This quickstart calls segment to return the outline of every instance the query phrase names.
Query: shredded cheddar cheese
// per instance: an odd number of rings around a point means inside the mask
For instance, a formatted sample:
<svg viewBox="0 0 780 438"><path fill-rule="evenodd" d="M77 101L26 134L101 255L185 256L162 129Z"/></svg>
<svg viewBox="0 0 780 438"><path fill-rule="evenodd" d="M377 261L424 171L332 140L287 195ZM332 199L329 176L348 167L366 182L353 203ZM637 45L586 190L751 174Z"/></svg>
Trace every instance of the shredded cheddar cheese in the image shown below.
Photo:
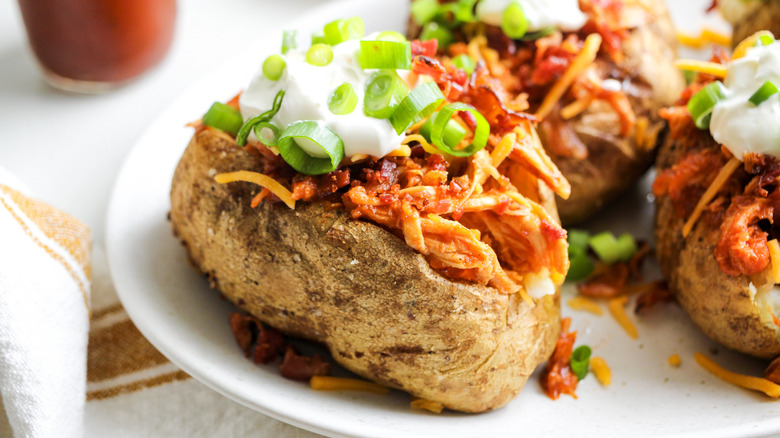
<svg viewBox="0 0 780 438"><path fill-rule="evenodd" d="M722 380L737 386L744 388L762 392L768 396L775 398L780 397L780 385L766 379L757 377L740 374L732 372L723 368L711 359L700 352L694 354L695 361L703 368Z"/></svg>
<svg viewBox="0 0 780 438"><path fill-rule="evenodd" d="M517 135L513 132L502 137L502 138L498 145L491 153L491 159L494 167L497 167L506 159L513 149L517 138Z"/></svg>
<svg viewBox="0 0 780 438"><path fill-rule="evenodd" d="M676 38L680 44L693 48L702 48L706 43L703 39L701 35L693 35L679 31L676 34Z"/></svg>
<svg viewBox="0 0 780 438"><path fill-rule="evenodd" d="M409 146L405 144L404 144L399 147L399 148L392 151L385 156L390 157L409 157L411 154L411 150Z"/></svg>
<svg viewBox="0 0 780 438"><path fill-rule="evenodd" d="M594 301L589 298L582 296L578 296L568 300L567 304L574 310L579 310L586 311L599 316L603 315L603 311L599 305Z"/></svg>
<svg viewBox="0 0 780 438"><path fill-rule="evenodd" d="M735 60L744 57L750 49L754 47L756 40L763 36L768 36L774 39L774 36L771 32L764 30L755 33L741 42L734 50L732 54L732 60Z"/></svg>
<svg viewBox="0 0 780 438"><path fill-rule="evenodd" d="M679 355L680 354L674 354L668 358L668 362L670 366L677 367L681 366L681 359Z"/></svg>
<svg viewBox="0 0 780 438"><path fill-rule="evenodd" d="M613 317L632 339L638 339L638 332L636 327L626 313L624 306L627 304L628 298L627 296L621 296L610 299L608 305L609 310Z"/></svg>
<svg viewBox="0 0 780 438"><path fill-rule="evenodd" d="M389 388L379 385L375 383L357 379L333 377L327 376L313 376L310 381L310 386L312 389L330 391L330 390L361 391L384 395L389 393Z"/></svg>
<svg viewBox="0 0 780 438"><path fill-rule="evenodd" d="M567 105L560 110L560 115L564 120L568 120L573 118L579 115L587 109L592 103L595 99L593 95L588 95L573 102Z"/></svg>
<svg viewBox="0 0 780 438"><path fill-rule="evenodd" d="M292 199L292 193L280 183L269 176L255 172L245 171L238 171L234 172L218 174L214 177L215 181L220 184L224 184L241 181L256 184L267 189L285 203L290 209L295 209L295 200Z"/></svg>
<svg viewBox="0 0 780 438"><path fill-rule="evenodd" d="M725 65L712 62L695 60L680 59L675 62L675 67L682 70L685 70L708 74L721 78L725 77L727 73L727 69Z"/></svg>
<svg viewBox="0 0 780 438"><path fill-rule="evenodd" d="M604 386L609 386L611 383L611 370L605 360L601 357L595 356L590 359L590 366L591 370L598 381Z"/></svg>
<svg viewBox="0 0 780 438"><path fill-rule="evenodd" d="M741 161L735 157L732 157L721 170L708 188L699 200L693 212L684 225L682 231L683 237L687 237L690 232L704 210L709 203L737 168L741 165Z"/></svg>
<svg viewBox="0 0 780 438"><path fill-rule="evenodd" d="M643 149L646 149L647 138L647 132L649 124L649 119L643 116L638 118L635 127L635 140L638 146Z"/></svg>
<svg viewBox="0 0 780 438"><path fill-rule="evenodd" d="M772 273L774 280L775 284L780 284L780 245L776 239L771 239L773 240L768 241L768 245L771 261Z"/></svg>
<svg viewBox="0 0 780 438"><path fill-rule="evenodd" d="M701 38L705 41L709 42L726 47L730 47L732 43L732 39L731 35L726 34L709 28L704 28L701 33Z"/></svg>
<svg viewBox="0 0 780 438"><path fill-rule="evenodd" d="M438 414L441 413L444 407L441 403L428 400L424 399L415 399L410 404L412 409L425 410Z"/></svg>
<svg viewBox="0 0 780 438"><path fill-rule="evenodd" d="M585 71L595 60L602 42L602 37L597 33L591 33L585 40L582 49L572 61L569 67L564 73L555 83L548 93L537 111L536 116L539 120L543 119L551 112L567 90L577 77Z"/></svg>

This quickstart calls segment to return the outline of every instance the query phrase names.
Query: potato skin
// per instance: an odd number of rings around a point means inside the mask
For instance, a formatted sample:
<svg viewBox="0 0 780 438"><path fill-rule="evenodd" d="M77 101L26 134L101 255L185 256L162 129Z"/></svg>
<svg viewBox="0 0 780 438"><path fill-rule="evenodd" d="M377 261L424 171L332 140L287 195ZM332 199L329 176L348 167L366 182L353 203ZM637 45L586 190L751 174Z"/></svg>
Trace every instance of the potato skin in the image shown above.
<svg viewBox="0 0 780 438"><path fill-rule="evenodd" d="M674 28L663 1L644 2L653 8L653 13L658 18L645 26L640 26L629 31L629 35L623 42L623 62L613 63L601 55L597 61L601 77L613 77L621 82L637 118L645 117L648 121L647 132L652 138L642 140L645 144L638 143L635 132L624 138L619 135L619 122L614 110L604 102L596 102L586 111L568 122L588 149L588 157L584 159L555 155L548 147L548 152L572 186L571 196L566 200L558 200L559 212L564 226L570 226L590 218L608 203L633 185L652 164L655 156L656 146L662 144L666 136L666 123L658 115L658 110L671 105L677 100L684 87L684 80L679 70L674 67L676 56L676 40ZM657 141L651 141L654 134Z"/></svg>
<svg viewBox="0 0 780 438"><path fill-rule="evenodd" d="M483 412L503 406L516 396L533 370L551 354L560 329L559 296L549 296L530 307L518 295L506 296L489 287L451 281L433 270L423 256L415 252L400 238L373 224L352 220L345 211L327 209L323 204L299 202L294 211L282 204L261 203L255 210L248 205L258 188L247 183L217 184L212 177L216 173L255 168L256 160L225 135L206 129L194 135L176 170L171 191L171 222L175 233L187 249L195 266L209 275L213 286L239 307L285 333L323 343L342 366L366 378L463 412Z"/></svg>
<svg viewBox="0 0 780 438"><path fill-rule="evenodd" d="M752 279L746 276L730 276L722 272L714 256L714 252L721 234L719 226L714 226L705 220L699 220L685 239L681 231L685 220L675 214L670 197L664 196L657 199L655 233L656 251L662 270L671 290L684 310L708 337L732 349L760 358L770 359L780 355L780 345L777 328L762 321L760 309L751 298L749 287L751 280L757 288L763 283L765 276L759 275ZM659 150L657 166L659 172L670 167L678 161L683 151L681 145L670 139Z"/></svg>
<svg viewBox="0 0 780 438"><path fill-rule="evenodd" d="M780 1L776 0L745 2L742 0L720 0L719 6L725 19L733 25L732 45L735 46L748 37L757 32L763 30L767 30L771 32L776 36L780 36Z"/></svg>

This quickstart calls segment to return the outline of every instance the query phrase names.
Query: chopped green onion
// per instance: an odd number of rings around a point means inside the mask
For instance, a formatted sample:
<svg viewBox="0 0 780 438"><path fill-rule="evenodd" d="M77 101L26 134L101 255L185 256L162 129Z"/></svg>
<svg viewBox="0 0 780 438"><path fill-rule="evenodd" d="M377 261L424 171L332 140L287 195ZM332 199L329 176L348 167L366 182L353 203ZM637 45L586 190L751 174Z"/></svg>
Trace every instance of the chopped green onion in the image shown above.
<svg viewBox="0 0 780 438"><path fill-rule="evenodd" d="M590 234L586 231L582 230L572 229L567 231L569 248L570 250L574 249L578 251L583 253L587 253L588 246L590 238Z"/></svg>
<svg viewBox="0 0 780 438"><path fill-rule="evenodd" d="M297 48L297 44L296 40L297 36L297 30L290 31L284 31L283 34L281 54L286 54L289 50Z"/></svg>
<svg viewBox="0 0 780 438"><path fill-rule="evenodd" d="M766 46L771 44L775 42L775 39L773 38L769 35L762 35L758 37L754 43L754 47L757 46Z"/></svg>
<svg viewBox="0 0 780 438"><path fill-rule="evenodd" d="M522 38L526 34L529 23L522 5L516 1L510 4L504 11L502 18L502 22L501 27L504 32L509 38L516 39Z"/></svg>
<svg viewBox="0 0 780 438"><path fill-rule="evenodd" d="M429 22L424 26L420 35L420 40L428 40L437 39L439 48L447 47L449 44L453 42L454 38L451 32L447 29L435 22Z"/></svg>
<svg viewBox="0 0 780 438"><path fill-rule="evenodd" d="M569 365L571 369L580 381L584 379L588 372L589 362L592 352L591 348L585 345L581 345L572 352Z"/></svg>
<svg viewBox="0 0 780 438"><path fill-rule="evenodd" d="M365 34L365 28L363 20L359 17L353 17L348 19L341 19L330 22L324 26L324 33L325 43L333 46L349 40L362 38Z"/></svg>
<svg viewBox="0 0 780 438"><path fill-rule="evenodd" d="M268 122L261 122L254 127L255 133L261 143L269 147L276 146L278 142L278 139L282 131L275 124ZM270 136L268 135L270 132Z"/></svg>
<svg viewBox="0 0 780 438"><path fill-rule="evenodd" d="M331 94L328 100L328 107L332 114L339 115L344 115L352 113L356 108L358 101L358 97L351 83L345 82L335 89Z"/></svg>
<svg viewBox="0 0 780 438"><path fill-rule="evenodd" d="M411 3L410 12L415 22L419 25L424 25L431 21L435 17L438 12L440 7L437 0L415 0Z"/></svg>
<svg viewBox="0 0 780 438"><path fill-rule="evenodd" d="M617 240L613 234L609 232L602 232L590 238L589 244L601 261L607 264L613 264L621 259L620 249L618 247Z"/></svg>
<svg viewBox="0 0 780 438"><path fill-rule="evenodd" d="M486 146L490 131L490 127L486 119L474 108L468 105L461 103L451 103L442 108L434 121L431 133L431 139L434 145L448 154L462 157L467 156L471 156ZM476 128L474 132L474 136L470 145L462 149L456 149L458 144L450 144L445 141L444 135L444 129L447 124L457 112L468 112L472 114L476 121Z"/></svg>
<svg viewBox="0 0 780 438"><path fill-rule="evenodd" d="M273 102L272 109L250 119L243 124L236 135L236 141L239 146L244 146L249 135L256 126L261 123L270 121L278 112L282 104L284 98L285 92L284 90L280 90L276 95Z"/></svg>
<svg viewBox="0 0 780 438"><path fill-rule="evenodd" d="M335 170L344 157L344 145L342 140L329 128L323 122L308 120L295 122L283 130L279 138L277 145L283 159L298 172L308 175L317 175L327 173Z"/></svg>
<svg viewBox="0 0 780 438"><path fill-rule="evenodd" d="M235 136L238 132L243 124L243 118L239 110L220 102L215 102L201 119L203 124L223 131Z"/></svg>
<svg viewBox="0 0 780 438"><path fill-rule="evenodd" d="M401 102L397 107L389 119L397 134L402 134L410 127L432 113L444 100L444 96L436 83L432 82L425 82L413 89Z"/></svg>
<svg viewBox="0 0 780 438"><path fill-rule="evenodd" d="M633 236L629 233L625 233L617 238L616 243L618 254L619 259L623 261L629 261L632 257L637 251L637 245L635 240Z"/></svg>
<svg viewBox="0 0 780 438"><path fill-rule="evenodd" d="M323 32L313 32L311 35L311 45L322 44L326 44L325 37Z"/></svg>
<svg viewBox="0 0 780 438"><path fill-rule="evenodd" d="M595 267L587 253L578 253L570 249L569 256L570 266L566 278L567 281L576 282L586 279L593 271Z"/></svg>
<svg viewBox="0 0 780 438"><path fill-rule="evenodd" d="M408 84L393 70L382 70L372 75L369 79L366 86L364 101L364 113L368 116L383 119L389 118L393 113L398 105L409 92Z"/></svg>
<svg viewBox="0 0 780 438"><path fill-rule="evenodd" d="M409 42L389 41L371 41L361 40L360 45L359 62L362 69L396 69L409 70L411 67L411 46Z"/></svg>
<svg viewBox="0 0 780 438"><path fill-rule="evenodd" d="M402 34L398 32L394 31L385 31L376 36L376 41L388 41L403 42L407 42L406 37Z"/></svg>
<svg viewBox="0 0 780 438"><path fill-rule="evenodd" d="M476 67L476 63L473 58L466 54L462 54L453 58L452 61L453 65L465 71L469 74L473 73L473 72Z"/></svg>
<svg viewBox="0 0 780 438"><path fill-rule="evenodd" d="M695 81L698 76L698 73L694 71L690 70L683 70L682 72L687 86L688 85L689 85Z"/></svg>
<svg viewBox="0 0 780 438"><path fill-rule="evenodd" d="M529 32L519 39L522 41L534 41L549 35L553 33L557 30L557 26L549 26L534 32Z"/></svg>
<svg viewBox="0 0 780 438"><path fill-rule="evenodd" d="M711 83L704 87L690 99L687 105L689 111L698 129L708 129L710 122L713 109L718 102L725 98L724 87L721 82L717 81Z"/></svg>
<svg viewBox="0 0 780 438"><path fill-rule="evenodd" d="M770 81L766 81L748 100L754 105L757 106L774 95L778 93L778 89L776 85Z"/></svg>
<svg viewBox="0 0 780 438"><path fill-rule="evenodd" d="M474 13L474 7L477 1L478 0L459 0L455 9L454 13L456 20L457 20L463 23L469 23L479 21Z"/></svg>
<svg viewBox="0 0 780 438"><path fill-rule="evenodd" d="M277 81L281 76L286 66L286 61L282 56L275 54L268 56L264 62L262 67L263 75L268 79L273 81Z"/></svg>
<svg viewBox="0 0 780 438"><path fill-rule="evenodd" d="M317 66L326 66L332 61L333 57L333 50L328 44L316 44L310 47L305 56L306 62L312 65Z"/></svg>
<svg viewBox="0 0 780 438"><path fill-rule="evenodd" d="M445 127L443 137L445 143L450 144L459 144L467 134L466 129L454 120L450 120ZM434 112L423 125L419 128L419 134L424 136L430 143L431 140L431 134L434 120L435 120L439 112Z"/></svg>

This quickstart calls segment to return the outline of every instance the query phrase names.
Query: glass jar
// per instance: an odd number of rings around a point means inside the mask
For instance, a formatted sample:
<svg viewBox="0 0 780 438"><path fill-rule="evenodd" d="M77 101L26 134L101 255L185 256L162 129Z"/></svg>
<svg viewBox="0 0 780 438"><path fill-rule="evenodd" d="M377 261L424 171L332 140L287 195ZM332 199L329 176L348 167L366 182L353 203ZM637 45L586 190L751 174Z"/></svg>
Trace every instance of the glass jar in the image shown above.
<svg viewBox="0 0 780 438"><path fill-rule="evenodd" d="M173 36L176 12L175 0L18 0L32 50L41 66L45 80L55 87L70 91L92 93L105 91L135 78L160 62L169 49Z"/></svg>

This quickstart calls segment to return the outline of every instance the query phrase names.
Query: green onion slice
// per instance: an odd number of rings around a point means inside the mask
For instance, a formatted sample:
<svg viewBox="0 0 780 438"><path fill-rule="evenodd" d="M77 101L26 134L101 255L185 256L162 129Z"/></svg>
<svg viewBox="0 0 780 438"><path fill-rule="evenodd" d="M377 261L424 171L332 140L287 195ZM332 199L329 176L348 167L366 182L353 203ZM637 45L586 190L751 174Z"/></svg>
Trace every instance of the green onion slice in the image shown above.
<svg viewBox="0 0 780 438"><path fill-rule="evenodd" d="M617 240L613 234L609 232L602 232L590 238L589 244L601 261L607 264L612 264L620 260L621 260L621 251L618 245Z"/></svg>
<svg viewBox="0 0 780 438"><path fill-rule="evenodd" d="M428 40L437 39L439 48L443 48L449 46L449 44L453 42L454 38L452 32L435 22L429 22L424 26L420 35L420 40Z"/></svg>
<svg viewBox="0 0 780 438"><path fill-rule="evenodd" d="M434 121L431 133L431 139L434 145L443 151L451 155L464 157L473 155L486 146L490 131L490 127L486 119L474 108L468 105L461 103L451 103L442 108ZM475 118L477 124L471 144L465 148L461 149L456 149L458 143L447 143L444 137L444 129L447 124L457 112L470 112Z"/></svg>
<svg viewBox="0 0 780 438"><path fill-rule="evenodd" d="M687 105L689 111L698 129L708 129L710 123L713 107L721 100L725 99L725 87L721 82L717 81L711 83L704 87L690 99Z"/></svg>
<svg viewBox="0 0 780 438"><path fill-rule="evenodd" d="M267 57L263 64L262 68L263 74L266 78L270 80L275 81L279 80L286 67L286 62L284 58L280 55L274 54Z"/></svg>
<svg viewBox="0 0 780 438"><path fill-rule="evenodd" d="M579 253L570 249L569 256L570 266L566 278L567 281L576 282L586 279L594 271L595 267L589 256L585 253Z"/></svg>
<svg viewBox="0 0 780 438"><path fill-rule="evenodd" d="M238 132L243 124L243 118L238 110L230 106L220 102L214 102L202 119L203 124L223 131L235 136Z"/></svg>
<svg viewBox="0 0 780 438"><path fill-rule="evenodd" d="M396 69L409 70L411 67L411 46L409 42L389 41L370 41L362 40L360 43L359 62L362 69Z"/></svg>
<svg viewBox="0 0 780 438"><path fill-rule="evenodd" d="M629 233L625 233L617 238L616 243L617 250L619 259L623 261L629 261L637 251L637 245L635 240L633 236Z"/></svg>
<svg viewBox="0 0 780 438"><path fill-rule="evenodd" d="M444 142L448 144L459 144L467 134L466 129L454 120L450 120L445 126L443 136ZM431 134L434 120L435 120L439 113L435 111L419 129L419 134L424 136L430 143L431 140Z"/></svg>
<svg viewBox="0 0 780 438"><path fill-rule="evenodd" d="M311 35L311 45L322 44L326 44L325 37L323 32L313 32Z"/></svg>
<svg viewBox="0 0 780 438"><path fill-rule="evenodd" d="M456 20L465 23L469 23L478 21L478 20L474 12L474 7L478 0L459 0L455 9L454 14Z"/></svg>
<svg viewBox="0 0 780 438"><path fill-rule="evenodd" d="M321 121L306 120L293 123L283 130L278 140L277 146L283 159L298 172L309 175L315 175L324 174L335 170L344 157L344 145L342 139Z"/></svg>
<svg viewBox="0 0 780 438"><path fill-rule="evenodd" d="M261 122L254 127L254 131L260 142L266 146L270 147L277 146L279 136L281 135L281 130L274 124L270 122Z"/></svg>
<svg viewBox="0 0 780 438"><path fill-rule="evenodd" d="M414 0L411 5L410 10L412 16L415 22L419 25L424 25L431 21L437 14L440 7L437 0Z"/></svg>
<svg viewBox="0 0 780 438"><path fill-rule="evenodd" d="M297 48L297 44L296 40L297 36L297 30L293 30L289 31L284 31L283 34L281 54L286 54L290 50Z"/></svg>
<svg viewBox="0 0 780 438"><path fill-rule="evenodd" d="M762 35L758 37L754 43L754 47L759 46L764 46L769 45L775 42L775 39L768 35Z"/></svg>
<svg viewBox="0 0 780 438"><path fill-rule="evenodd" d="M686 84L686 85L690 85L692 83L697 79L698 75L698 73L694 71L690 70L684 70L682 71Z"/></svg>
<svg viewBox="0 0 780 438"><path fill-rule="evenodd" d="M373 74L369 79L366 85L364 101L364 113L368 116L383 119L389 118L393 113L398 104L404 99L409 92L408 84L393 70L382 70Z"/></svg>
<svg viewBox="0 0 780 438"><path fill-rule="evenodd" d="M285 91L281 89L276 95L273 102L272 109L250 119L242 125L236 136L236 141L239 146L244 146L249 135L258 124L270 121L278 112L284 99Z"/></svg>
<svg viewBox="0 0 780 438"><path fill-rule="evenodd" d="M774 95L778 93L778 89L776 85L770 81L766 81L748 100L754 105L757 106Z"/></svg>
<svg viewBox="0 0 780 438"><path fill-rule="evenodd" d="M473 73L473 72L476 67L476 63L473 58L466 54L462 54L453 58L452 61L453 65L465 71L469 74Z"/></svg>
<svg viewBox="0 0 780 438"><path fill-rule="evenodd" d="M571 250L573 249L583 253L587 253L588 246L590 238L590 235L587 231L575 229L567 230L569 249Z"/></svg>
<svg viewBox="0 0 780 438"><path fill-rule="evenodd" d="M333 59L333 50L329 45L320 43L321 44L316 44L310 47L305 56L306 62L312 65L317 66L325 66L329 64Z"/></svg>
<svg viewBox="0 0 780 438"><path fill-rule="evenodd" d="M572 353L570 360L569 366L580 381L584 379L588 372L589 362L592 352L591 347L583 345L576 348Z"/></svg>
<svg viewBox="0 0 780 438"><path fill-rule="evenodd" d="M362 38L365 34L365 28L363 20L358 16L347 19L341 19L330 22L324 26L324 33L325 43L333 46L349 40Z"/></svg>
<svg viewBox="0 0 780 438"><path fill-rule="evenodd" d="M508 37L514 39L520 39L526 34L529 24L524 10L522 6L519 2L515 1L510 4L503 12L501 28Z"/></svg>
<svg viewBox="0 0 780 438"><path fill-rule="evenodd" d="M387 41L404 42L408 42L405 36L399 32L393 31L385 31L376 36L376 41Z"/></svg>
<svg viewBox="0 0 780 438"><path fill-rule="evenodd" d="M424 82L415 88L404 98L391 115L389 119L395 130L399 135L403 133L410 127L432 113L444 100L444 96L435 82Z"/></svg>
<svg viewBox="0 0 780 438"><path fill-rule="evenodd" d="M328 107L332 114L339 115L344 115L352 113L356 108L358 101L358 97L351 83L345 82L335 89L331 94L328 100Z"/></svg>

